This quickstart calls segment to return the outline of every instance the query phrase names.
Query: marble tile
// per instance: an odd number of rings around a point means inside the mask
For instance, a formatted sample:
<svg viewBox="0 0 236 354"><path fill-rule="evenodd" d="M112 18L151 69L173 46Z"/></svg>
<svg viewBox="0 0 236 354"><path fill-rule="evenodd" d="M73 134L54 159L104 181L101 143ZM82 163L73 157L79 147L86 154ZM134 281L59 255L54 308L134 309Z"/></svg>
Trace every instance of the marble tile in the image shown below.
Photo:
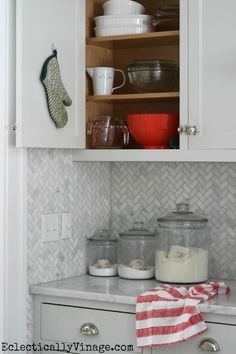
<svg viewBox="0 0 236 354"><path fill-rule="evenodd" d="M153 228L157 227L157 217L162 216L175 209L176 203L188 200L193 211L204 214L208 217L211 230L210 237L210 276L213 278L232 279L236 279L236 163L139 163L124 163L113 163L111 166L111 220L113 233L117 235L121 231L130 228L133 222L139 220L145 221L149 227Z"/></svg>
<svg viewBox="0 0 236 354"><path fill-rule="evenodd" d="M96 228L102 228L107 227L111 224L112 233L117 235L121 231L129 228L133 221L140 219L146 221L148 226L153 228L157 225L156 221L157 217L166 213L175 208L175 203L184 200L189 200L193 211L204 213L208 216L211 229L210 256L210 274L212 278L236 279L236 163L99 163L72 163L71 151L52 149L29 149L28 156L28 284L60 279L85 273L86 266L85 257L85 247L86 237L92 234ZM61 241L45 244L41 242L41 214L68 211L73 212L73 236L71 240ZM32 338L32 299L28 295L28 329L29 339Z"/></svg>
<svg viewBox="0 0 236 354"><path fill-rule="evenodd" d="M86 253L85 249L86 243L86 238L92 234L96 228L106 228L109 226L110 196L110 168L108 163L73 163L71 151L54 149L29 149L28 154L28 240L27 261L28 283L30 285L39 282L65 278L86 273ZM69 212L73 213L73 235L72 239L46 243L42 243L41 228L41 215L49 213L60 213L63 212ZM28 295L27 309L28 317L27 321L28 325L28 341L32 341L32 326L33 322L32 311L32 298ZM61 230L58 235L61 236Z"/></svg>

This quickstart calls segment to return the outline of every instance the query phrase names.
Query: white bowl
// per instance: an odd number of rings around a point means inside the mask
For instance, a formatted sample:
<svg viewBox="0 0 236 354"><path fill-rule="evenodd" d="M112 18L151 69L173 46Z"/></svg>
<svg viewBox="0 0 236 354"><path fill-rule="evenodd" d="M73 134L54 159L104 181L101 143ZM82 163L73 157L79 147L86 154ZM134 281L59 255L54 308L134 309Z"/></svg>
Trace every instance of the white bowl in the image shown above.
<svg viewBox="0 0 236 354"><path fill-rule="evenodd" d="M103 5L104 15L118 15L123 14L121 15L128 14L141 14L145 13L145 9L143 5L142 5L137 2L130 0L108 0L110 1L106 1Z"/></svg>
<svg viewBox="0 0 236 354"><path fill-rule="evenodd" d="M138 26L132 25L134 26L123 26L105 27L97 27L94 29L95 31L96 36L109 36L116 35L135 34L139 34L143 33L152 32L153 27L150 25L136 25Z"/></svg>
<svg viewBox="0 0 236 354"><path fill-rule="evenodd" d="M95 17L95 22L97 27L110 27L120 26L141 25L151 25L154 18L153 16L147 15L109 15L105 16L101 16Z"/></svg>

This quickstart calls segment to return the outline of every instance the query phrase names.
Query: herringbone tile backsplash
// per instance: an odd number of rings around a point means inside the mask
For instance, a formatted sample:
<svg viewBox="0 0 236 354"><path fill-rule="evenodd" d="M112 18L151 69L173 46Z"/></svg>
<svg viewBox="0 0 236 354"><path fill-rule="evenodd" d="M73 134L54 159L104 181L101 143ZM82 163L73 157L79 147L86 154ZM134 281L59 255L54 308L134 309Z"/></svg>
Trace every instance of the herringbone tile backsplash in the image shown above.
<svg viewBox="0 0 236 354"><path fill-rule="evenodd" d="M27 254L28 258L28 285L48 281L84 274L86 270L85 257L85 243L86 237L90 236L96 228L107 228L109 224L110 198L110 168L109 164L103 163L73 163L71 151L65 150L41 149L30 149L28 152L28 250ZM41 214L56 213L62 212L73 212L73 238L69 240L64 240L46 243L42 243L41 228ZM32 341L32 327L33 319L32 298L28 295L28 339Z"/></svg>
<svg viewBox="0 0 236 354"><path fill-rule="evenodd" d="M212 277L219 278L236 278L236 164L230 163L82 163L72 163L71 151L65 150L41 149L29 149L28 155L28 285L77 275L85 273L85 243L86 237L92 234L96 228L108 227L110 221L113 234L117 234L121 231L129 228L134 220L142 219L152 228L156 227L157 217L173 210L176 203L185 200L189 200L192 210L208 216L211 229L210 262L210 272ZM49 213L60 213L64 211L73 213L73 239L47 243L41 243L41 215ZM32 341L32 299L28 295L28 339Z"/></svg>
<svg viewBox="0 0 236 354"><path fill-rule="evenodd" d="M176 203L182 201L189 200L191 209L202 214L204 213L209 219L209 225L211 229L210 252L210 274L212 278L236 279L236 163L114 163L111 168L111 218L113 233L117 235L119 231L130 227L131 223L135 220L141 220L146 221L149 226L153 228L157 226L157 217L162 216L175 209Z"/></svg>

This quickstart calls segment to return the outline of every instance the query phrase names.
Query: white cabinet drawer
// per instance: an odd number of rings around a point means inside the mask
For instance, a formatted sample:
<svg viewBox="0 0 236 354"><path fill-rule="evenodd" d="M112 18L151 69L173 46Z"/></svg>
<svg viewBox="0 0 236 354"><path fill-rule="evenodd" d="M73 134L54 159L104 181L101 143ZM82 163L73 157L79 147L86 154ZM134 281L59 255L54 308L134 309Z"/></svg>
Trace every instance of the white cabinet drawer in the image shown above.
<svg viewBox="0 0 236 354"><path fill-rule="evenodd" d="M141 349L136 348L135 319L135 314L130 313L107 311L102 310L51 304L41 303L41 325L40 336L43 341L57 341L70 343L77 342L93 345L109 345L113 347L116 345L132 345L135 352L141 352ZM86 323L92 323L98 328L98 335L85 335L80 333L80 327Z"/></svg>
<svg viewBox="0 0 236 354"><path fill-rule="evenodd" d="M218 344L220 348L219 354L236 354L236 326L208 323L208 331L202 335L188 341L182 344L164 347L160 347L154 350L152 350L152 354L185 354L189 353L194 354L199 354L200 352L198 348L200 341L204 338L211 338L215 340ZM208 351L204 353L209 353Z"/></svg>

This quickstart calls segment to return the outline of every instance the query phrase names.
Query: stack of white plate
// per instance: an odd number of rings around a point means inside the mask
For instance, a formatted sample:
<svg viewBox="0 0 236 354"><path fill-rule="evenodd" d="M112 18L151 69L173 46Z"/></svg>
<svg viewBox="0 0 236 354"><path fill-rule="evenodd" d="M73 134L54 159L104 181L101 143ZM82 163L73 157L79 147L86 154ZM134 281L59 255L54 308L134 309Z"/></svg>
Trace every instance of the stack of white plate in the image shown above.
<svg viewBox="0 0 236 354"><path fill-rule="evenodd" d="M108 0L103 4L104 16L95 17L95 25L96 23L95 32L96 36L108 36L113 35L134 34L138 34L148 32L152 32L153 28L152 21L153 23L153 16L148 15L144 15L145 9L142 5L137 2L130 0Z"/></svg>

